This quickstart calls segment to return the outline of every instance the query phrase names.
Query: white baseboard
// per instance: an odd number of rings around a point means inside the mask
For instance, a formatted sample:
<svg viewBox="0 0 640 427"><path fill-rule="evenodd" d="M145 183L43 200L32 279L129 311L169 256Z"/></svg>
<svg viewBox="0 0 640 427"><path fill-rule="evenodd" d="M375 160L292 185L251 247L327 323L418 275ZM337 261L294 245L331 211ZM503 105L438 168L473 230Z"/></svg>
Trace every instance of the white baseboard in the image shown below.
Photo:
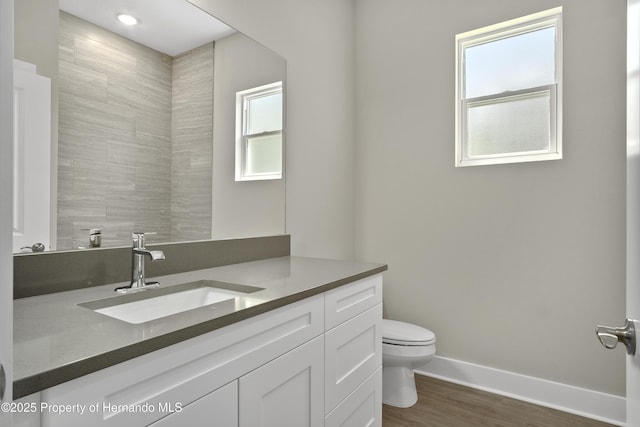
<svg viewBox="0 0 640 427"><path fill-rule="evenodd" d="M528 376L448 358L437 356L427 364L415 371L416 373L490 392L590 418L620 426L624 426L626 417L626 398Z"/></svg>

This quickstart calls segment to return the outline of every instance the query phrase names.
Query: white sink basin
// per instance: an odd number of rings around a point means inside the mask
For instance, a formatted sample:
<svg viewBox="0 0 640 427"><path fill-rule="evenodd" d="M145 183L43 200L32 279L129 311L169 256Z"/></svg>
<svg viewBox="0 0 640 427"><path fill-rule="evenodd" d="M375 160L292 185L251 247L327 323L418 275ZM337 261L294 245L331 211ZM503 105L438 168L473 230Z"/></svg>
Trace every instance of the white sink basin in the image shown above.
<svg viewBox="0 0 640 427"><path fill-rule="evenodd" d="M107 306L100 301L80 304L80 305L102 314L133 324L139 324L194 309L233 299L261 289L250 286L238 285L233 285L237 290L214 287L200 284L200 287L188 286L183 291L183 285L172 288L165 288L161 290L148 290L131 298L123 297L117 297ZM159 291L165 295L153 296L155 291Z"/></svg>

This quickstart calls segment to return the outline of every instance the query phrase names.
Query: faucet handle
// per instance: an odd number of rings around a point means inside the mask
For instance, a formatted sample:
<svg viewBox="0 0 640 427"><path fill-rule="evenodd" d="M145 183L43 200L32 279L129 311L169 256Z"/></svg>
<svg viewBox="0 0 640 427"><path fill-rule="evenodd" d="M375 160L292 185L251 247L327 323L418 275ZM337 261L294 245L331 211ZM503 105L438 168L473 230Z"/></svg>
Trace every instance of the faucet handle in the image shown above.
<svg viewBox="0 0 640 427"><path fill-rule="evenodd" d="M144 248L145 246L145 233L141 232L133 232L132 234L133 244L133 248Z"/></svg>
<svg viewBox="0 0 640 427"><path fill-rule="evenodd" d="M136 238L143 237L146 235L155 235L158 233L156 232L145 232L136 231L132 232L132 238Z"/></svg>
<svg viewBox="0 0 640 427"><path fill-rule="evenodd" d="M132 234L133 244L134 248L144 248L145 246L145 236L148 235L154 235L158 233L156 232L142 232L134 231Z"/></svg>

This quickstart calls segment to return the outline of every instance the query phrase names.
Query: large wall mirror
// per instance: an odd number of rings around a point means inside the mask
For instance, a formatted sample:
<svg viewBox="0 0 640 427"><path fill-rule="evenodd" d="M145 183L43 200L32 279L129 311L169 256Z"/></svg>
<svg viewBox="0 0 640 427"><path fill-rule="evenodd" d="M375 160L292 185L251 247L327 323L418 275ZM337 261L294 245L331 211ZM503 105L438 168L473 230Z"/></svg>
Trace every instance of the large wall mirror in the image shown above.
<svg viewBox="0 0 640 427"><path fill-rule="evenodd" d="M41 201L50 196L50 209L31 208L24 196L31 174L26 167L22 181L17 180L15 205L49 226L48 236L14 236L14 252L28 251L32 244L44 241L46 250L73 250L92 247L91 230L100 229L100 247L129 246L132 231L152 232L147 241L157 243L276 235L285 233L285 178L248 181L236 181L236 93L282 81L285 89L286 61L268 48L229 27L185 0L22 0L15 5L15 56L21 67L50 80L50 122L44 144L49 148L51 170L43 178L30 180L47 184L50 194L34 196ZM138 24L131 27L115 19L123 12L137 18ZM38 164L28 159L16 161L16 167ZM24 134L33 134L38 125L26 124ZM41 157L47 150L35 149Z"/></svg>

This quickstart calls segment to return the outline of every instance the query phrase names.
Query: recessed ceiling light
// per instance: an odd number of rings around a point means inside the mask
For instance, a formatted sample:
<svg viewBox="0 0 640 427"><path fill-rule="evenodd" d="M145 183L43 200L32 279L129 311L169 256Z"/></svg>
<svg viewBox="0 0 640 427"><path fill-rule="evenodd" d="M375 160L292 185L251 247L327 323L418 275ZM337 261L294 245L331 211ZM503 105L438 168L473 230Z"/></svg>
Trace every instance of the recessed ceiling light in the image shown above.
<svg viewBox="0 0 640 427"><path fill-rule="evenodd" d="M118 20L126 25L136 25L138 21L137 20L136 18L130 15L126 14L120 14L116 16Z"/></svg>

